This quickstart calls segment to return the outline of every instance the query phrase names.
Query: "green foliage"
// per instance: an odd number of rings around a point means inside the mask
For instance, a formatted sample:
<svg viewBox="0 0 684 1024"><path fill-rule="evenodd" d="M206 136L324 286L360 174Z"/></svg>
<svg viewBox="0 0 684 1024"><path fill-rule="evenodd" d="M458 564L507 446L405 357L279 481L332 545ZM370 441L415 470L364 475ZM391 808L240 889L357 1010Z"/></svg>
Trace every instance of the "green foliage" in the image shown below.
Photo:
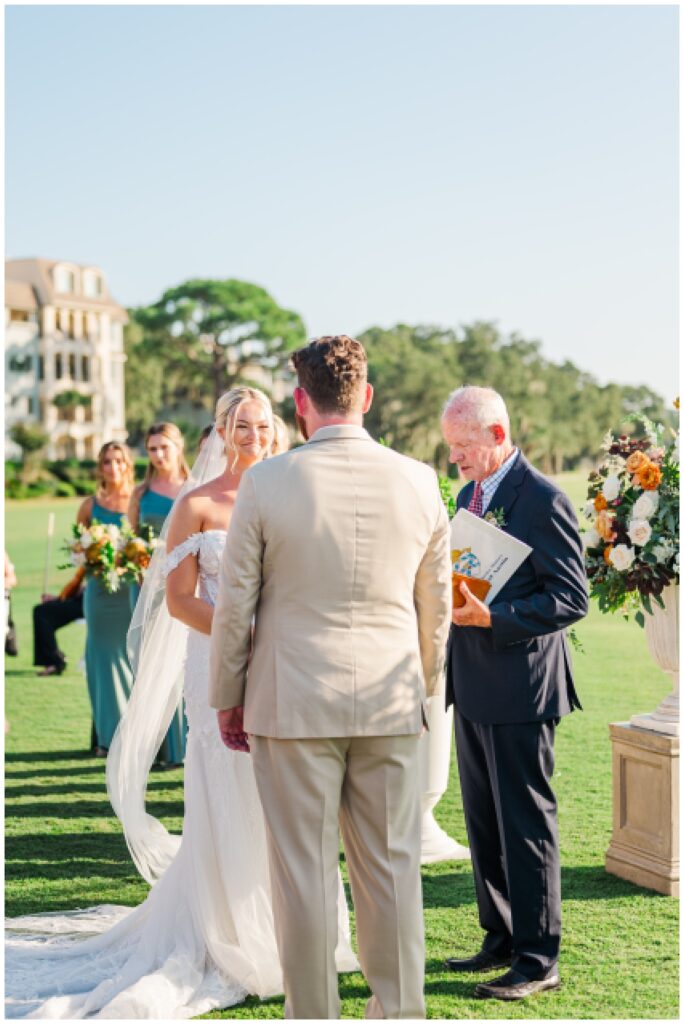
<svg viewBox="0 0 684 1024"><path fill-rule="evenodd" d="M29 456L42 451L47 445L49 438L43 429L37 424L20 422L12 426L10 430L10 437L22 450L24 460Z"/></svg>
<svg viewBox="0 0 684 1024"><path fill-rule="evenodd" d="M662 592L668 585L679 582L679 529L680 473L677 432L640 415L629 418L644 423L646 437L606 437L603 444L604 458L598 469L590 473L584 514L591 527L584 533L585 555L591 597L595 599L602 612L635 613L638 622L643 625L642 608L652 614L652 601L663 607Z"/></svg>
<svg viewBox="0 0 684 1024"><path fill-rule="evenodd" d="M438 480L441 497L446 509L450 521L456 513L456 500L453 494L452 481L447 477L442 474L438 474Z"/></svg>
<svg viewBox="0 0 684 1024"><path fill-rule="evenodd" d="M35 473L29 481L25 480L20 471L21 465L13 462L5 462L5 491L6 497L18 500L39 496L70 497L76 495L85 496L94 494L96 489L94 473L96 464L94 460L79 460L74 458L43 463L39 474ZM143 474L145 464L143 460Z"/></svg>
<svg viewBox="0 0 684 1024"><path fill-rule="evenodd" d="M58 408L64 410L73 409L79 406L86 408L91 406L92 402L92 396L83 394L75 390L65 390L56 395L53 400L53 404Z"/></svg>
<svg viewBox="0 0 684 1024"><path fill-rule="evenodd" d="M289 352L305 342L304 323L297 313L279 306L266 290L254 284L234 279L223 280L193 279L166 291L155 304L129 310L131 323L125 337L128 359L126 384L133 401L127 412L133 430L141 430L161 404L169 406L186 399L211 412L218 397L236 383L250 381L250 368L254 366L269 373L285 364Z"/></svg>
<svg viewBox="0 0 684 1024"><path fill-rule="evenodd" d="M611 748L607 725L659 704L671 684L650 658L643 634L634 623L600 615L596 605L577 629L588 655L575 663L578 689L585 710L566 717L557 729L554 787L558 798L563 902L563 938L560 971L565 987L531 1000L511 1004L472 998L473 985L486 976L460 977L444 970L444 957L473 953L482 941L469 862L426 865L422 870L426 931L426 993L429 1019L679 1019L679 901L640 888L605 872L605 856L612 830ZM20 582L12 598L20 645L19 657L8 662L5 709L10 727L6 739L6 912L9 916L90 906L104 902L136 906L150 890L136 871L107 797L104 763L88 756L90 725L86 684L77 666L83 652L84 628L76 622L59 633L70 664L61 678L38 679L31 665L31 606L38 601L42 585L45 529L49 510L57 513L56 536L65 536L76 512L75 500L8 507L9 550ZM181 832L183 811L183 771L153 775L148 788L149 809L172 831ZM436 809L437 822L460 842L466 842L457 767L453 759L448 790ZM283 997L264 1001L251 998L237 1006L203 1015L211 1019L283 1019ZM340 976L343 1018L362 1019L369 992L360 973ZM69 570L51 578L51 591L57 589L70 578Z"/></svg>
<svg viewBox="0 0 684 1024"><path fill-rule="evenodd" d="M376 389L376 397L365 423L374 437L384 436L393 448L435 465L444 472L453 472L448 463L448 450L441 437L440 416L449 392L464 384L491 386L502 394L509 410L513 439L542 471L554 475L592 460L599 440L613 425L630 434L635 428L629 416L640 409L652 417L673 425L676 417L665 407L662 399L646 387L601 386L594 378L567 360L558 365L543 357L540 342L527 340L515 333L505 338L492 323L476 322L455 330L399 324L389 329L372 327L360 336L368 351L370 381Z"/></svg>

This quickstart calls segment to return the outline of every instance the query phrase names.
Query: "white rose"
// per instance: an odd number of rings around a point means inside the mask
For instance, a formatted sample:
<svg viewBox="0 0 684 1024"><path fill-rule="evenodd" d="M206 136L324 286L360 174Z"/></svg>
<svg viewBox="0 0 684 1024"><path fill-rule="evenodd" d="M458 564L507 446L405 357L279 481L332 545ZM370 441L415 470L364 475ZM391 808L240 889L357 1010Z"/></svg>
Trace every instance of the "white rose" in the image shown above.
<svg viewBox="0 0 684 1024"><path fill-rule="evenodd" d="M112 592L116 592L119 588L120 579L116 571L109 571L107 575L108 581Z"/></svg>
<svg viewBox="0 0 684 1024"><path fill-rule="evenodd" d="M648 519L654 514L657 509L659 501L659 493L656 491L647 491L642 493L635 503L632 510L635 519Z"/></svg>
<svg viewBox="0 0 684 1024"><path fill-rule="evenodd" d="M84 565L86 561L85 554L82 552L71 552L71 563L76 567L80 567Z"/></svg>
<svg viewBox="0 0 684 1024"><path fill-rule="evenodd" d="M666 540L653 547L652 552L659 563L665 563L670 559L674 552L674 546L671 541Z"/></svg>
<svg viewBox="0 0 684 1024"><path fill-rule="evenodd" d="M593 528L591 528L583 533L582 534L582 539L585 549L598 547L601 539L599 533Z"/></svg>
<svg viewBox="0 0 684 1024"><path fill-rule="evenodd" d="M621 572L625 571L631 567L635 557L635 550L623 544L619 544L612 549L609 556L610 561L615 568Z"/></svg>
<svg viewBox="0 0 684 1024"><path fill-rule="evenodd" d="M86 530L81 534L80 539L81 544L85 548L89 547L93 543L93 539L90 532Z"/></svg>
<svg viewBox="0 0 684 1024"><path fill-rule="evenodd" d="M585 518L592 522L595 519L596 513L594 502L590 501L585 504L583 511Z"/></svg>
<svg viewBox="0 0 684 1024"><path fill-rule="evenodd" d="M633 544L640 546L647 544L652 534L652 527L646 519L634 519L629 523L628 534Z"/></svg>
<svg viewBox="0 0 684 1024"><path fill-rule="evenodd" d="M619 476L613 474L613 475L608 476L603 485L602 491L606 501L611 502L615 500L619 496L621 488Z"/></svg>

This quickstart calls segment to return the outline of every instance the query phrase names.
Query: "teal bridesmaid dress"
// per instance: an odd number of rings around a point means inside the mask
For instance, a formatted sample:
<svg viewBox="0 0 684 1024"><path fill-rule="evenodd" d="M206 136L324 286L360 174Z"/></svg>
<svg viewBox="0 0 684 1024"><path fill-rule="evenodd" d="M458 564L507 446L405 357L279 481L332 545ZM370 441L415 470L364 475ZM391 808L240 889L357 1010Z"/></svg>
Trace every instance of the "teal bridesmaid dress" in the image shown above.
<svg viewBox="0 0 684 1024"><path fill-rule="evenodd" d="M85 658L87 683L92 709L96 745L105 748L109 747L120 718L126 706L131 690L133 678L127 654L126 643L131 614L128 586L124 585L112 594L108 593L100 579L91 575L86 584L83 604L87 630ZM93 500L91 517L93 521L120 526L124 514L111 511Z"/></svg>
<svg viewBox="0 0 684 1024"><path fill-rule="evenodd" d="M182 698L157 756L157 762L161 764L180 764L185 758L187 731L187 721L183 712ZM141 497L139 508L139 525L151 526L155 536L159 536L165 520L173 505L173 499L147 489ZM133 585L130 589L131 613L135 605L139 592L139 587Z"/></svg>

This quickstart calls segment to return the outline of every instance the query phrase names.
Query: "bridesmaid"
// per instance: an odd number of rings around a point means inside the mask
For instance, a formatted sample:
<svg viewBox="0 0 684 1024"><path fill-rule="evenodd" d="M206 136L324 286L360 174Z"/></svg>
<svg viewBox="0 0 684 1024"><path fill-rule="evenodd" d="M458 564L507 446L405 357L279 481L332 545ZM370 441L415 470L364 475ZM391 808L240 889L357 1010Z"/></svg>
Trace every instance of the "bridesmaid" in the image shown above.
<svg viewBox="0 0 684 1024"><path fill-rule="evenodd" d="M88 690L92 707L95 757L105 756L129 696L132 684L132 674L126 650L126 639L131 616L128 586L124 585L110 595L99 578L89 577L84 593L83 607L87 628L85 660ZM96 469L97 487L95 496L86 498L78 509L77 522L88 527L95 521L120 526L128 507L134 481L133 459L127 445L117 442L106 442L100 450Z"/></svg>
<svg viewBox="0 0 684 1024"><path fill-rule="evenodd" d="M151 528L154 536L158 536L176 497L189 474L189 468L184 455L184 439L177 426L169 421L152 424L146 433L145 446L149 459L144 481L133 491L128 512L129 521L136 532L143 526ZM174 768L184 761L187 730L187 723L184 716L181 701L157 756L156 767L161 768ZM133 585L129 591L132 611L138 596L139 588Z"/></svg>

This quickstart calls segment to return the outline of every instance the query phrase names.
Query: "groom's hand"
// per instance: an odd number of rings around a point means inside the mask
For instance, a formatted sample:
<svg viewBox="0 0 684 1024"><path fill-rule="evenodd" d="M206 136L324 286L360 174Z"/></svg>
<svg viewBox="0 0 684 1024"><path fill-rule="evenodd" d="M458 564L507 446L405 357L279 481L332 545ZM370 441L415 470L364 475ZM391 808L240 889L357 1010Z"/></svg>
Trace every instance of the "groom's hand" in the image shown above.
<svg viewBox="0 0 684 1024"><path fill-rule="evenodd" d="M491 627L491 617L489 608L472 593L464 582L460 582L459 589L465 600L465 605L461 607L452 609L452 622L458 626Z"/></svg>
<svg viewBox="0 0 684 1024"><path fill-rule="evenodd" d="M220 734L223 742L229 749L244 752L250 751L247 735L244 730L243 716L245 711L242 705L236 707L217 711L217 716Z"/></svg>

